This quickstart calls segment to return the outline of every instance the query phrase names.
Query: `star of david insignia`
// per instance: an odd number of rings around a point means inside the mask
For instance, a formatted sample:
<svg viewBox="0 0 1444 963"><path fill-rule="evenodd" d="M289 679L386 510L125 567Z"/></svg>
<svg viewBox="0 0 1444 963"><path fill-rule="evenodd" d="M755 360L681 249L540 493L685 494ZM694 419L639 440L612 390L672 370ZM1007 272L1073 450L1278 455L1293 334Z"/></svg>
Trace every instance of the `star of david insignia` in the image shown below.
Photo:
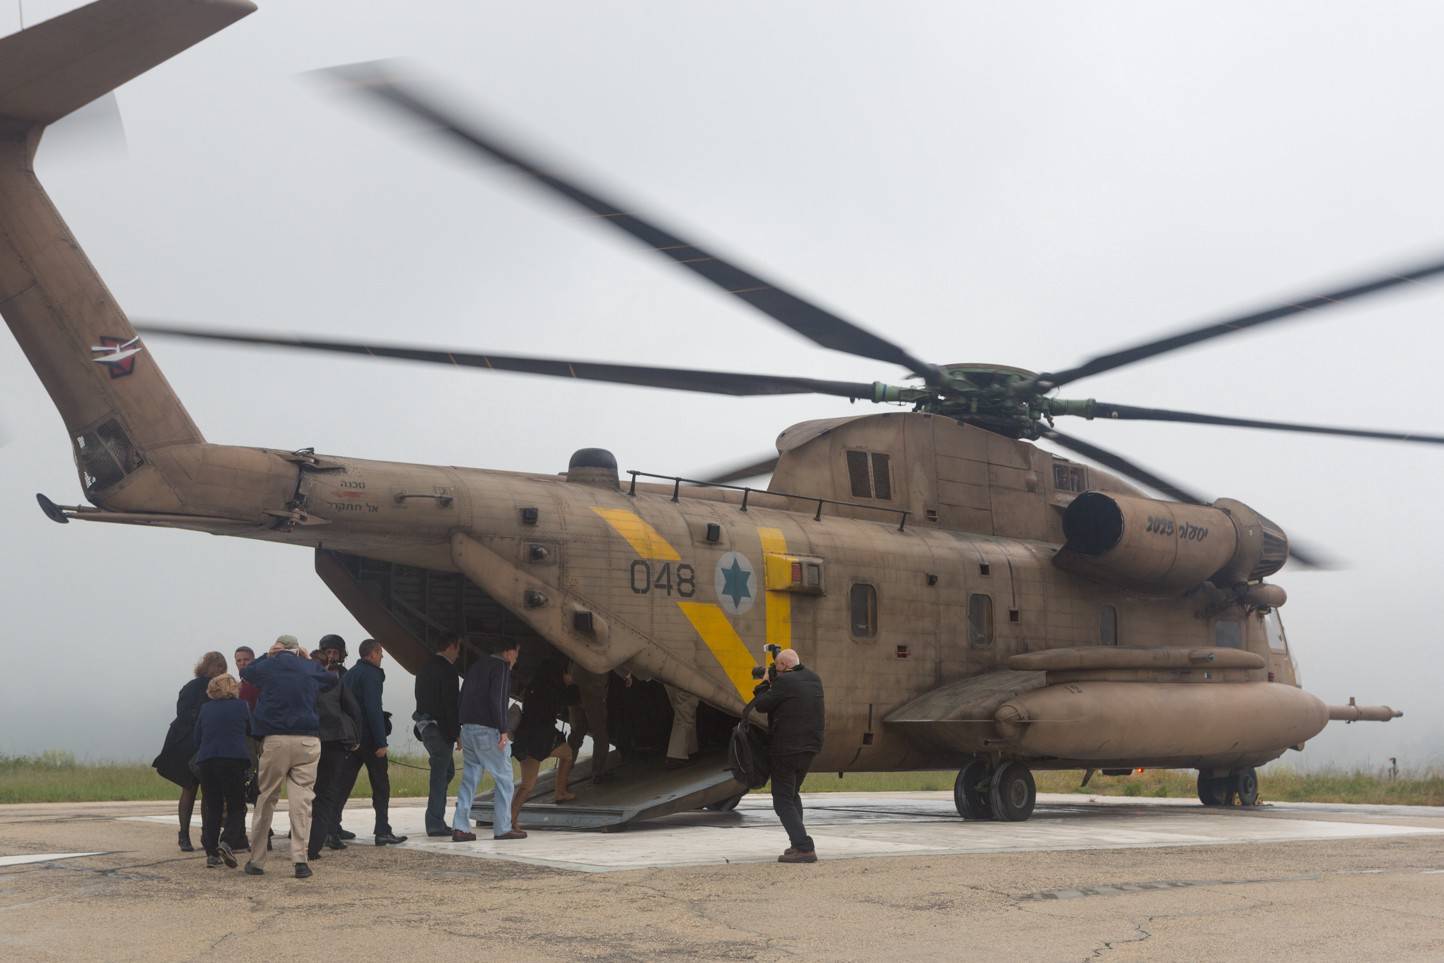
<svg viewBox="0 0 1444 963"><path fill-rule="evenodd" d="M729 552L719 560L716 567L714 584L719 604L729 614L740 615L750 610L756 600L753 585L754 570L749 560L739 553Z"/></svg>

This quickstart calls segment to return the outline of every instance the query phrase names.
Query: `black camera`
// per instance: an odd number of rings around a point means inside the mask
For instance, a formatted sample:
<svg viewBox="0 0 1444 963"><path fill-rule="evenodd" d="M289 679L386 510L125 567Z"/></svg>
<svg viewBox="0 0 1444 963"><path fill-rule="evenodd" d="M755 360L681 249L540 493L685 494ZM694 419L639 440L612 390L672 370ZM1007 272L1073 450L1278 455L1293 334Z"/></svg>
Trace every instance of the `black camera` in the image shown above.
<svg viewBox="0 0 1444 963"><path fill-rule="evenodd" d="M772 660L783 651L782 646L772 643L766 643L763 647L765 666L754 666L750 672L753 679L761 680L765 678L770 682L776 680L776 668Z"/></svg>

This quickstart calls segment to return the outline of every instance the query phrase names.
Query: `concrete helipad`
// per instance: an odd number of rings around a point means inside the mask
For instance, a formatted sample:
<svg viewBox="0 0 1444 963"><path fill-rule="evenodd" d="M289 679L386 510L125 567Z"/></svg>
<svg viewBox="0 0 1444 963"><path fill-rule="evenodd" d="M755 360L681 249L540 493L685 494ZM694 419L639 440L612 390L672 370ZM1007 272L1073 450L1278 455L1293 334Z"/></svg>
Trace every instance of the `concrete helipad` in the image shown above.
<svg viewBox="0 0 1444 963"><path fill-rule="evenodd" d="M1209 811L1193 801L1046 796L1033 819L1024 823L966 823L956 817L948 793L813 794L804 797L822 861L802 867L774 862L785 841L765 797L749 797L735 814L686 813L611 834L540 830L521 842L452 844L421 835L421 800L396 800L393 823L415 840L402 847L374 847L364 835L343 852L325 851L310 879L295 879L284 841L259 877L205 865L202 854L177 852L173 803L90 803L0 807L0 915L0 959L7 961L219 961L309 958L357 961L483 956L562 963L634 963L659 959L751 961L1118 960L1421 961L1444 961L1444 808L1279 804L1246 811ZM368 801L356 799L345 817L353 831L371 828Z"/></svg>
<svg viewBox="0 0 1444 963"><path fill-rule="evenodd" d="M1444 809L1421 807L1367 807L1276 804L1249 810L1209 810L1192 801L1043 794L1033 818L1022 823L967 822L958 818L949 792L817 793L805 796L808 827L821 855L826 859L1208 846L1391 837L1444 832ZM475 843L426 838L421 806L396 806L390 811L393 830L411 837L401 848L448 856L500 860L585 872L597 872L774 861L786 843L766 795L746 796L733 814L689 813L635 825L624 832L533 831L527 840L498 842L481 826ZM370 809L349 809L346 818L353 832L369 829ZM173 826L173 816L128 817ZM286 828L284 817L274 823L278 833Z"/></svg>

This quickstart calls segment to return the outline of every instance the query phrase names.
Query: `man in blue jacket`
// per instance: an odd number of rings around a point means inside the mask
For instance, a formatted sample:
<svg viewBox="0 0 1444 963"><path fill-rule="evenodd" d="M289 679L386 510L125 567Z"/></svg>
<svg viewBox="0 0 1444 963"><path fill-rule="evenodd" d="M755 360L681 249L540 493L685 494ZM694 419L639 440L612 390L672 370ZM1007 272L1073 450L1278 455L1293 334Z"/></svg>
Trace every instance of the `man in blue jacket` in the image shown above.
<svg viewBox="0 0 1444 963"><path fill-rule="evenodd" d="M292 856L296 878L306 878L313 875L307 864L307 841L309 837L316 771L321 749L316 699L319 692L337 685L336 677L312 662L294 635L281 635L268 653L243 668L241 677L262 690L252 720L252 734L262 741L257 781L259 793L250 833L251 856L245 867L246 875L262 875L267 852L266 843L283 781L287 784Z"/></svg>
<svg viewBox="0 0 1444 963"><path fill-rule="evenodd" d="M359 749L348 757L342 783L345 787L345 799L349 797L362 766L366 768L370 782L375 820L374 830L375 846L404 843L407 837L395 835L389 822L388 724L383 709L384 671L380 668L384 653L381 644L373 639L366 639L359 647L359 661L343 677L342 684L348 688L361 708L362 719Z"/></svg>

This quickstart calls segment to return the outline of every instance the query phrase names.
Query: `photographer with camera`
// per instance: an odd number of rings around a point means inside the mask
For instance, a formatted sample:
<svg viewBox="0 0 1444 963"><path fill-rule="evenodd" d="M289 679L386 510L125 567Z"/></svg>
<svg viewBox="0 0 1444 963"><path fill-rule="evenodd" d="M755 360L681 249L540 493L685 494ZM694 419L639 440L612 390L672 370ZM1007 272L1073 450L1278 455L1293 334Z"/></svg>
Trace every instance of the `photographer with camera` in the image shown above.
<svg viewBox="0 0 1444 963"><path fill-rule="evenodd" d="M756 687L753 708L768 715L770 737L768 755L771 772L771 790L774 809L788 834L791 845L778 859L784 863L815 863L817 859L813 840L806 833L799 790L815 756L822 748L825 720L823 688L819 675L801 664L798 654L792 648L777 653L764 681Z"/></svg>

